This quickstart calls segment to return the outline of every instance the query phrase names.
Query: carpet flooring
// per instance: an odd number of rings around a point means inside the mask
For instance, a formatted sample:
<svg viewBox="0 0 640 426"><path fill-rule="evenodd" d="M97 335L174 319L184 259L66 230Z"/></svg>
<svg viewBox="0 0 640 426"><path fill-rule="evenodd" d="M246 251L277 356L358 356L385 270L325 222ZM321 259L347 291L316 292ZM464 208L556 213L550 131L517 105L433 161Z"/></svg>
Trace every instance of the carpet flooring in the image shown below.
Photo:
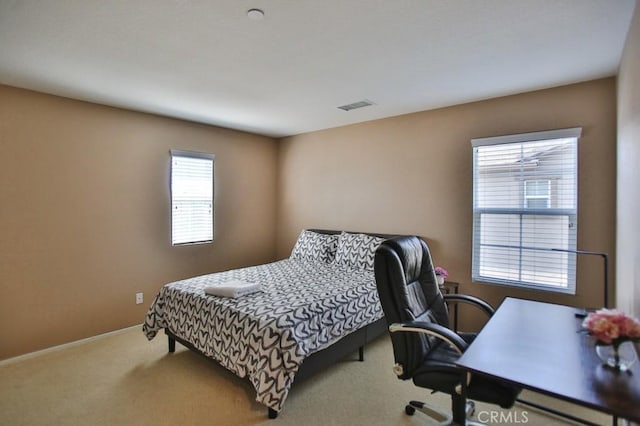
<svg viewBox="0 0 640 426"><path fill-rule="evenodd" d="M357 361L357 353L309 379L294 385L278 419L268 420L266 408L255 401L255 394L249 382L240 379L215 363L178 345L175 353L169 355L165 336L161 334L149 343L138 328L131 328L82 343L15 360L0 362L0 425L267 425L271 426L294 425L429 425L434 423L419 412L410 417L404 414L404 404L411 399L423 400L445 409L451 407L448 395L430 393L415 387L411 382L398 380L392 372L393 358L391 344L386 335L366 347L364 363ZM487 424L563 425L572 424L519 404L510 410L501 410L495 406L477 403L476 416ZM612 424L609 416L530 393L526 397L587 419L597 424Z"/></svg>

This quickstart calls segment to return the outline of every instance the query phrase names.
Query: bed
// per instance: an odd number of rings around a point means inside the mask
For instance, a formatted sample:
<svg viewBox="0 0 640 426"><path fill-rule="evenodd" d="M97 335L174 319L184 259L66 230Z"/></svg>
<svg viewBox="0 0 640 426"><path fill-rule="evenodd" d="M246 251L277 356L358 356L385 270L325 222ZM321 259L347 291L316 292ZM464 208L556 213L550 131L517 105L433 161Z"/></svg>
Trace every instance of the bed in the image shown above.
<svg viewBox="0 0 640 426"><path fill-rule="evenodd" d="M288 259L271 263L190 278L165 285L157 295L148 312L143 325L143 333L150 341L162 330L168 335L170 353L174 351L176 341L215 361L242 378L248 378L256 391L256 400L267 407L269 418L275 418L281 410L294 380L299 381L357 350L362 362L364 345L387 330L375 284L373 270L374 252L378 245L392 235L356 233L314 229L302 231ZM236 298L212 296L205 293L205 288L238 281L261 284L259 292Z"/></svg>

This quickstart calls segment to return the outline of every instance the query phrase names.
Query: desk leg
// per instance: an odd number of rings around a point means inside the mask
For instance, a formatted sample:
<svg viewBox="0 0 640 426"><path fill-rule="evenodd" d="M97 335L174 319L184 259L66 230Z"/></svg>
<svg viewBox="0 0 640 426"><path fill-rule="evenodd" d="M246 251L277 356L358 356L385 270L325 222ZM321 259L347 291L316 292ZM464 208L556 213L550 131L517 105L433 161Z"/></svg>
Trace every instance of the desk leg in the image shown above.
<svg viewBox="0 0 640 426"><path fill-rule="evenodd" d="M459 396L455 392L452 396L452 404L453 424L462 426L466 426L466 415L467 387L467 373L465 372L462 377L461 385L461 391Z"/></svg>

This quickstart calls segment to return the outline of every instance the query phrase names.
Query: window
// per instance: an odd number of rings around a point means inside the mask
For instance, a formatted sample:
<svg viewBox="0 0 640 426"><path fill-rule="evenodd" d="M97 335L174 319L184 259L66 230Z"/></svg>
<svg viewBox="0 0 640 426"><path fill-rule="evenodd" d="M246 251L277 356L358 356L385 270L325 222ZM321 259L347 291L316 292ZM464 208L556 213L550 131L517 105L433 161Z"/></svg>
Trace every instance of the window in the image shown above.
<svg viewBox="0 0 640 426"><path fill-rule="evenodd" d="M172 245L213 242L213 168L214 156L210 154L185 151L171 150L171 209L172 231Z"/></svg>
<svg viewBox="0 0 640 426"><path fill-rule="evenodd" d="M525 201L524 208L550 208L550 180L524 180L524 197Z"/></svg>
<svg viewBox="0 0 640 426"><path fill-rule="evenodd" d="M577 231L577 143L581 133L581 128L568 129L477 139L471 141L473 148L473 232L472 277L474 281L517 286L575 294L576 243Z"/></svg>

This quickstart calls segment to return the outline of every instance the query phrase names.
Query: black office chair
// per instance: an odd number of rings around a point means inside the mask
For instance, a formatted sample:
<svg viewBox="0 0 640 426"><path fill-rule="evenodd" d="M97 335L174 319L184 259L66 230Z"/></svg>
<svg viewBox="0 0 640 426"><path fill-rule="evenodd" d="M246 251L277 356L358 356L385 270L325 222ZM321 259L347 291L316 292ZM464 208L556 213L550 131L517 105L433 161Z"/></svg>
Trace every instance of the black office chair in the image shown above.
<svg viewBox="0 0 640 426"><path fill-rule="evenodd" d="M466 424L467 416L473 413L473 403L462 396L462 381L467 380L467 395L469 399L496 404L504 408L513 406L520 389L505 383L476 375L471 375L456 366L455 362L475 337L475 333L456 333L449 328L449 323L447 303L471 303L491 316L495 312L489 304L473 296L454 294L442 295L437 284L430 252L425 242L416 237L398 237L382 242L375 254L375 277L378 291L389 329L394 352L395 362L394 372L402 380L412 379L417 386L450 394L452 399L452 415L435 409L420 401L411 401L404 409L411 416L417 409L445 424L452 422L462 425Z"/></svg>

